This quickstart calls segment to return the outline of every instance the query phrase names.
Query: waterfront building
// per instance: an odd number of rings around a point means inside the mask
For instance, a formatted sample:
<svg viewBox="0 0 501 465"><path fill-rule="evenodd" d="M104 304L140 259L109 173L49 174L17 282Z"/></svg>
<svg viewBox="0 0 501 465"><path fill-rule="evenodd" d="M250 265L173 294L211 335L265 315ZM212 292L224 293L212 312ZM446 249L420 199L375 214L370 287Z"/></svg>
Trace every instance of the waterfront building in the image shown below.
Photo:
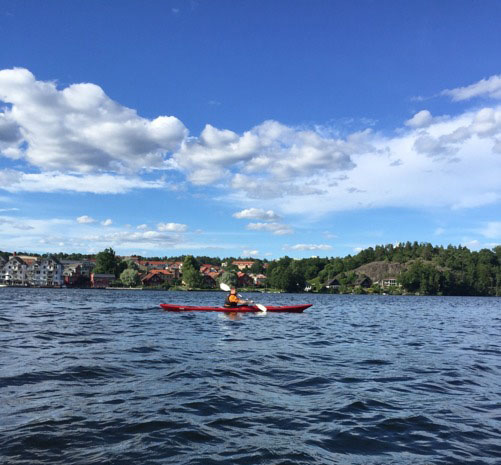
<svg viewBox="0 0 501 465"><path fill-rule="evenodd" d="M63 265L58 260L53 257L36 257L34 260L30 259L26 259L23 261L27 264L26 271L26 276L28 284L32 286L55 287L61 286L64 284L63 271Z"/></svg>
<svg viewBox="0 0 501 465"><path fill-rule="evenodd" d="M8 261L4 265L1 270L0 279L3 284L12 285L19 285L23 286L27 285L27 273L26 275L27 265L21 258L14 254L15 255L10 256Z"/></svg>
<svg viewBox="0 0 501 465"><path fill-rule="evenodd" d="M91 287L96 288L105 288L110 286L111 282L115 281L116 278L114 274L96 273L91 273L90 279L91 283Z"/></svg>

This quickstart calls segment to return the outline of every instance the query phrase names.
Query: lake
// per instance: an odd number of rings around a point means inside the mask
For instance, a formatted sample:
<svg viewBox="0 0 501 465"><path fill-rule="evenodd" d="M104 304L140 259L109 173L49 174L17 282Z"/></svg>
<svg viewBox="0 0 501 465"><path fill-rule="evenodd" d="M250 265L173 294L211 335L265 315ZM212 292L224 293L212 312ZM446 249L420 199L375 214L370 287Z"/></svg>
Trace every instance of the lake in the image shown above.
<svg viewBox="0 0 501 465"><path fill-rule="evenodd" d="M246 294L262 304L315 304L302 314L243 315L235 320L218 313L166 313L159 308L160 302L197 305L222 305L224 292L178 292L0 288L0 463L13 464L259 464L274 465L333 464L498 464L501 453L501 298L269 294Z"/></svg>

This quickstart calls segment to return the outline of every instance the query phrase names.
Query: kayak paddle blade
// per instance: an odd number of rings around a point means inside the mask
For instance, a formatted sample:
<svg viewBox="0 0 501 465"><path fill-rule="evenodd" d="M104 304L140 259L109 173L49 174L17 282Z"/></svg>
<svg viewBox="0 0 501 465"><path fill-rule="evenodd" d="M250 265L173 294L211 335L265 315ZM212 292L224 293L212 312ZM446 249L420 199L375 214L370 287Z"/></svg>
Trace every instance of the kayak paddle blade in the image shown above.
<svg viewBox="0 0 501 465"><path fill-rule="evenodd" d="M265 313L267 312L267 308L264 305L260 304L255 304L256 307L260 310Z"/></svg>

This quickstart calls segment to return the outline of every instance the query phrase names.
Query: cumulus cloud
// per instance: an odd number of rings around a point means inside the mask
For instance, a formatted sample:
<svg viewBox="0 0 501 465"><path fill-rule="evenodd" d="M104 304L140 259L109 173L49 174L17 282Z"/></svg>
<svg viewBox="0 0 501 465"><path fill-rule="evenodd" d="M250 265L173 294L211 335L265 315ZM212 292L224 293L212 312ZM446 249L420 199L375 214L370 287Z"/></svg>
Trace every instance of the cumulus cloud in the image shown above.
<svg viewBox="0 0 501 465"><path fill-rule="evenodd" d="M233 214L233 217L239 219L252 219L266 221L275 221L281 218L272 210L267 210L256 208L245 209L240 211Z"/></svg>
<svg viewBox="0 0 501 465"><path fill-rule="evenodd" d="M355 135L347 140L327 138L312 130L304 130L292 128L275 121L266 121L240 135L232 131L218 129L210 125L206 126L199 137L183 141L180 150L174 154L174 160L179 168L185 172L192 183L200 185L210 184L230 176L231 169L236 170L244 178L234 180L233 187L250 192L259 190L255 183L261 183L262 179L255 179L255 173L265 178L267 187L269 187L269 181L279 184L279 189L302 191L294 186L296 177L306 177L319 173L328 166L330 171L348 170L354 167L350 155L361 147L360 140L355 144L355 139L361 139L361 135ZM249 182L251 175L255 182Z"/></svg>
<svg viewBox="0 0 501 465"><path fill-rule="evenodd" d="M413 117L405 122L405 125L411 127L416 128L428 126L432 121L433 119L431 113L427 110L422 110L414 115Z"/></svg>
<svg viewBox="0 0 501 465"><path fill-rule="evenodd" d="M182 224L169 222L170 223L158 223L157 226L158 231L181 232L185 232L188 228L186 224Z"/></svg>
<svg viewBox="0 0 501 465"><path fill-rule="evenodd" d="M37 81L32 73L25 68L0 70L0 100L10 105L11 109L0 114L0 141L11 142L10 148L2 147L2 153L7 156L17 150L17 157L21 154L19 147L21 141L25 146L21 153L29 163L43 170L54 170L86 173L104 170L124 172L162 168L166 152L176 149L187 134L187 130L179 120L172 116L159 116L152 121L138 116L135 110L120 105L109 98L99 86L89 83L74 84L61 90L52 82Z"/></svg>
<svg viewBox="0 0 501 465"><path fill-rule="evenodd" d="M332 249L332 246L325 244L295 244L297 245L290 246L289 249L299 251L317 251L321 250L323 251Z"/></svg>
<svg viewBox="0 0 501 465"><path fill-rule="evenodd" d="M284 224L274 222L272 223L250 223L246 226L248 230L261 231L266 231L271 232L276 235L284 235L291 234L295 231L289 226Z"/></svg>
<svg viewBox="0 0 501 465"><path fill-rule="evenodd" d="M107 227L108 226L112 225L112 223L113 223L111 219L107 219L101 222L102 225Z"/></svg>
<svg viewBox="0 0 501 465"><path fill-rule="evenodd" d="M223 192L225 201L248 205L256 199L266 199L267 210L245 218L258 221L251 228L272 231L291 231L291 227L259 226L263 224L280 225L279 218L266 215L268 211L316 216L332 211L387 207L447 207L466 208L498 202L501 194L498 174L501 168L501 107L492 105L455 115L432 116L428 110L421 110L405 123L405 128L383 134L371 129L341 136L345 131L323 128L290 127L275 121L266 121L240 134L207 124L199 136L189 136L183 124L174 116L161 116L150 120L110 99L99 86L90 83L76 84L60 89L55 83L39 81L26 69L0 70L0 99L7 104L0 112L0 154L38 168L41 172L0 169L0 187L10 192L66 192L124 193L134 189L172 189L172 184L144 173L151 169L183 173L192 184L214 186ZM467 87L443 91L458 100L479 96L497 97L500 76L494 76Z"/></svg>
<svg viewBox="0 0 501 465"><path fill-rule="evenodd" d="M450 96L455 101L461 101L470 99L476 97L487 97L495 99L501 99L501 75L494 75L486 79L483 79L470 85L453 89L447 89L442 92L442 95Z"/></svg>
<svg viewBox="0 0 501 465"><path fill-rule="evenodd" d="M82 224L86 224L95 223L96 221L95 219L87 215L82 215L84 216L81 216L76 219L77 223Z"/></svg>

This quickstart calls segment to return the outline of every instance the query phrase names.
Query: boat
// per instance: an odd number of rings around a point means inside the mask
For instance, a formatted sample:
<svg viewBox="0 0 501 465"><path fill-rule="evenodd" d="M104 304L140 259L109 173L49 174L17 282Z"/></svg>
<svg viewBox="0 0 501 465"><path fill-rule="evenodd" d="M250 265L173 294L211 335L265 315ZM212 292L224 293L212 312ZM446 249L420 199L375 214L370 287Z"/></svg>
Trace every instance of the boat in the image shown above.
<svg viewBox="0 0 501 465"><path fill-rule="evenodd" d="M243 305L236 307L222 307L200 306L177 305L169 304L160 304L160 307L167 311L175 312L196 311L222 312L231 313L237 312L248 313L257 313L262 311L257 305ZM266 306L266 311L269 313L301 313L306 309L312 306L312 304L304 304L302 305L270 306Z"/></svg>

